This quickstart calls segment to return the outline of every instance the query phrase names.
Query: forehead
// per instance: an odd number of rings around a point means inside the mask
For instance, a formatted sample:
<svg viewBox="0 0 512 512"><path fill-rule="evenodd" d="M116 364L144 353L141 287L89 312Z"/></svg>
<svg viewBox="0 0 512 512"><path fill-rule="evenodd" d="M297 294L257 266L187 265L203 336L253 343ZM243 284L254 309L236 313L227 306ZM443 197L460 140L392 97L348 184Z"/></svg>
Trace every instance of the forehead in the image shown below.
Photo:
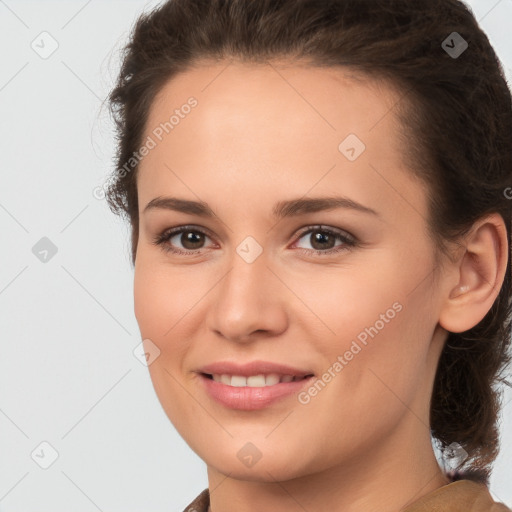
<svg viewBox="0 0 512 512"><path fill-rule="evenodd" d="M267 133L282 129L286 124L287 130L280 136L285 137L291 130L298 129L302 131L308 126L318 134L330 138L334 135L339 138L347 128L361 133L373 131L378 124L382 124L381 130L387 130L396 120L393 115L388 115L400 98L399 93L391 84L359 74L347 68L320 67L271 61L264 63L243 63L235 61L223 61L219 62L199 61L192 68L178 74L166 83L156 96L151 106L146 126L146 132L168 118L174 109L178 110L192 97L196 98L200 106L193 111L197 136L206 135L213 138L222 129L237 133L247 120L251 120L251 125L245 124L244 129L254 134L259 127ZM199 127L205 128L203 132L197 133ZM173 130L173 136L179 130Z"/></svg>
<svg viewBox="0 0 512 512"><path fill-rule="evenodd" d="M280 189L281 196L292 187L291 195L304 194L316 186L326 192L342 184L347 192L353 191L363 201L370 202L387 194L390 205L401 195L413 194L412 174L403 163L403 140L399 135L400 126L393 110L403 95L388 83L368 78L344 68L323 68L272 61L260 64L227 61L213 62L204 61L168 81L153 101L146 124L144 138L151 137L156 144L139 166L139 184L146 199L177 187L190 195L178 177L185 175L194 192L202 195L228 187L261 189L262 194L274 194L266 186ZM359 156L354 160L347 158L352 147ZM191 97L196 104L189 108Z"/></svg>

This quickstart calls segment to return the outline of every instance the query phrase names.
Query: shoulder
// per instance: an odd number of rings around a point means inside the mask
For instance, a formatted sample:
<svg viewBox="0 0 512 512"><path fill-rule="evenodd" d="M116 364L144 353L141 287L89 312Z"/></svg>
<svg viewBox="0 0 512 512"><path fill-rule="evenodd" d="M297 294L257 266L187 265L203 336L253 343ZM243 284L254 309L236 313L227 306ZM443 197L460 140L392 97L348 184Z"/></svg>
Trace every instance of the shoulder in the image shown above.
<svg viewBox="0 0 512 512"><path fill-rule="evenodd" d="M183 512L207 512L209 505L209 490L210 489L206 488L187 506Z"/></svg>
<svg viewBox="0 0 512 512"><path fill-rule="evenodd" d="M463 479L453 482L438 489L424 496L401 511L404 512L440 512L444 511L449 512L512 512L509 508L502 503L494 501L485 484ZM209 489L206 488L187 506L183 512L207 512L209 505Z"/></svg>
<svg viewBox="0 0 512 512"><path fill-rule="evenodd" d="M446 485L424 496L407 507L401 512L427 512L431 511L468 512L512 512L511 509L507 508L503 503L499 503L493 500L486 485L482 483L478 483L470 480L462 479Z"/></svg>

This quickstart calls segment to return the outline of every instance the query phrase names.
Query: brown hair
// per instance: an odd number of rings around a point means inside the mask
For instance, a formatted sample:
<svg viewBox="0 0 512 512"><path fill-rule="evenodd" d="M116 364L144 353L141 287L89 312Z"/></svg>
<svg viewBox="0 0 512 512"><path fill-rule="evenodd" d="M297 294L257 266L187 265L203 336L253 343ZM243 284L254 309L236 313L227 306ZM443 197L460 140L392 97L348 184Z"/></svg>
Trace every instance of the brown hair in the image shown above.
<svg viewBox="0 0 512 512"><path fill-rule="evenodd" d="M107 201L113 212L127 216L132 228L132 263L135 263L138 231L137 164L127 171L126 164L141 145L149 109L155 96L166 82L201 59L233 59L261 63L274 59L300 59L317 66L342 66L370 80L381 79L401 90L403 100L396 105L409 167L427 186L429 203L429 226L436 248L446 253L446 243L459 240L477 220L489 213L498 212L505 220L509 248L512 212L506 189L512 184L512 100L500 62L469 8L459 0L225 0L169 0L137 20L124 52L118 80L108 99L117 130L118 144L116 167L107 191ZM497 425L501 394L498 385L510 360L511 275L509 258L506 275L498 297L489 312L479 324L464 333L450 333L439 361L431 402L431 432L444 451L456 442L468 455L460 467L468 477L488 482L491 466L498 453L499 438ZM458 43L466 41L468 48L459 55L450 52Z"/></svg>

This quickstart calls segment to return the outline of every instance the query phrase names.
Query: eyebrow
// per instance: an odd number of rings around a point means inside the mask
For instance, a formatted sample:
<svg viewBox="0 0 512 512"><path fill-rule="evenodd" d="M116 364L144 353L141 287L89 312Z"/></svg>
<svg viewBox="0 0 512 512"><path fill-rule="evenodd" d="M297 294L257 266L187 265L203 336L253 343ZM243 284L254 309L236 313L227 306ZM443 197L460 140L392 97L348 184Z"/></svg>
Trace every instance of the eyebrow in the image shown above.
<svg viewBox="0 0 512 512"><path fill-rule="evenodd" d="M317 198L303 198L281 201L275 204L272 211L273 216L279 219L296 216L304 214L340 208L350 209L380 217L379 213L371 208L345 197L319 197ZM216 215L207 203L200 201L187 200L174 197L160 197L153 198L145 207L143 213L152 209L166 209L207 218L214 218Z"/></svg>

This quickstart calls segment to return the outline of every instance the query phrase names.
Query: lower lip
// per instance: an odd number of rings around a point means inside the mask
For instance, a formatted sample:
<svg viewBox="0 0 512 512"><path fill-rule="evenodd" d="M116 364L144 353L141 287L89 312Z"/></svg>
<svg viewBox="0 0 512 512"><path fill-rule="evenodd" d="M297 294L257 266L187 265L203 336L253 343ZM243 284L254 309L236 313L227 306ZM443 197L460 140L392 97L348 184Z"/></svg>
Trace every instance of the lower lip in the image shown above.
<svg viewBox="0 0 512 512"><path fill-rule="evenodd" d="M208 394L216 401L229 408L241 410L258 410L266 407L281 399L298 392L307 385L308 385L313 377L309 377L302 380L276 384L271 386L259 387L236 387L227 385L209 378L200 373L200 378Z"/></svg>

